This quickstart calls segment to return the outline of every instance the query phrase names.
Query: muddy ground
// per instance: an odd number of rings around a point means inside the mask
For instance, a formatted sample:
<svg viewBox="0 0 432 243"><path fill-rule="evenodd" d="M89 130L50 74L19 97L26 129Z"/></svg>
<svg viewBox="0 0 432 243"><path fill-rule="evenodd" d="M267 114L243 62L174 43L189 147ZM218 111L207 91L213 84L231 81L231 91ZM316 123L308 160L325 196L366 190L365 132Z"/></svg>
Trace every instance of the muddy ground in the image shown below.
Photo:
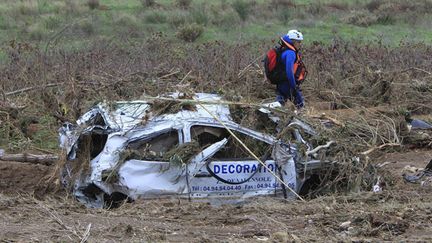
<svg viewBox="0 0 432 243"><path fill-rule="evenodd" d="M421 168L432 158L432 150L408 150L413 147L430 147L429 136L420 141L408 141L398 125L407 113L417 117L428 116L427 121L431 122L432 79L430 58L432 51L429 44L403 43L396 48L384 46L380 41L366 45L352 41L345 41L336 36L328 46L318 41L304 48L304 54L309 73L307 80L302 87L308 106L319 101L323 107L316 106L315 116L323 111L342 122L344 117L352 119L345 128L328 134L342 141L340 151L366 151L371 148L396 143L398 147L382 147L386 150L396 149L400 151L373 157L372 164L390 162L380 169L387 185L382 193L372 193L369 183L362 183L362 192L348 194L341 192L302 201L285 201L273 198L252 199L240 205L213 206L207 203L174 200L142 201L124 205L114 210L87 209L63 191L46 190L49 184L44 182L53 175L54 166L0 161L0 240L25 242L32 241L77 242L87 240L91 242L110 241L177 241L181 242L226 241L234 242L259 241L277 242L292 241L432 241L431 188L404 182L401 175L404 167L409 165ZM117 44L110 40L96 41L81 50L69 51L54 47L40 49L26 43L11 42L5 48L8 59L0 68L0 79L2 83L0 140L1 146L17 153L37 148L50 152L58 149L56 132L61 123L75 120L92 105L104 100L134 100L174 91L190 94L196 92L218 93L229 101L257 104L274 98L274 88L265 80L259 56L267 52L273 43L239 39L239 43L212 42L188 46L160 33L150 36L141 43L130 42ZM342 179L356 179L363 163L342 170ZM238 114L245 126L255 124L256 120ZM358 108L351 118L341 113ZM365 110L381 106L385 107L376 113ZM333 114L326 110L335 110Z"/></svg>
<svg viewBox="0 0 432 243"><path fill-rule="evenodd" d="M228 242L266 242L349 241L361 242L378 241L432 241L432 200L431 187L405 183L401 176L404 166L424 167L432 157L432 150L412 150L403 152L395 152L382 155L375 163L389 162L382 169L390 173L388 184L393 184L380 193L362 192L346 195L336 194L310 199L305 202L297 201L286 201L272 197L251 199L241 204L216 206L209 203L178 200L139 201L125 204L119 208L110 210L86 208L61 191L55 192L44 192L45 185L41 182L52 173L53 166L48 166L25 163L0 161L0 239L6 242L39 241L57 241L77 242L86 238L90 242L113 241L129 241Z"/></svg>

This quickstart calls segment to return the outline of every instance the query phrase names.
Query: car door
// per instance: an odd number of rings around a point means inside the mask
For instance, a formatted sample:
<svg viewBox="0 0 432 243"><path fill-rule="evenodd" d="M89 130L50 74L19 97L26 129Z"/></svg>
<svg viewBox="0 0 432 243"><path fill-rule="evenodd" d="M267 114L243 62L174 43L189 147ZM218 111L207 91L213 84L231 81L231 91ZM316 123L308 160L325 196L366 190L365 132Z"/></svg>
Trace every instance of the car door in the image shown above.
<svg viewBox="0 0 432 243"><path fill-rule="evenodd" d="M207 154L200 159L195 159L192 166L189 166L189 184L191 196L200 198L211 197L231 197L238 198L259 195L266 195L282 192L281 182L276 179L275 174L279 177L292 188L296 188L296 178L294 161L290 158L278 167L272 156L273 145L269 143L247 134L233 129L233 132L264 162L266 166L260 165L260 162L253 158L235 138L224 128L207 125L197 125L190 127L190 138L199 142L200 146L204 147L203 153Z"/></svg>
<svg viewBox="0 0 432 243"><path fill-rule="evenodd" d="M126 156L119 170L119 185L128 188L129 194L134 197L144 197L148 198L179 194L187 194L188 190L186 180L186 172L184 167L174 164L167 155L171 151L179 146L181 136L180 131L174 129L160 132L155 136L145 137L130 144L122 156Z"/></svg>

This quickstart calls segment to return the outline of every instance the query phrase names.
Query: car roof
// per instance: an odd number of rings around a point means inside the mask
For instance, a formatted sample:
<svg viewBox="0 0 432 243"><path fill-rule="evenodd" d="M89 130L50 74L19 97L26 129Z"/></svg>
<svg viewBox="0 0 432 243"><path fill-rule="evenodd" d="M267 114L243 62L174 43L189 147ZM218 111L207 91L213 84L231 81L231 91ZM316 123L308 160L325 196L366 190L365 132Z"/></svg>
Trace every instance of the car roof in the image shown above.
<svg viewBox="0 0 432 243"><path fill-rule="evenodd" d="M77 124L80 125L88 124L98 116L102 117L105 124L104 125L118 131L123 130L130 130L148 121L171 121L194 120L214 120L213 115L218 117L221 121L226 122L232 121L227 103L224 104L221 97L215 94L201 93L197 93L189 100L194 101L195 108L192 110L188 110L182 109L175 113L157 114L152 110L152 100L119 101L115 102L101 102L92 108L77 120ZM162 100L173 101L182 101L178 99L181 93L173 93L162 97L158 97Z"/></svg>

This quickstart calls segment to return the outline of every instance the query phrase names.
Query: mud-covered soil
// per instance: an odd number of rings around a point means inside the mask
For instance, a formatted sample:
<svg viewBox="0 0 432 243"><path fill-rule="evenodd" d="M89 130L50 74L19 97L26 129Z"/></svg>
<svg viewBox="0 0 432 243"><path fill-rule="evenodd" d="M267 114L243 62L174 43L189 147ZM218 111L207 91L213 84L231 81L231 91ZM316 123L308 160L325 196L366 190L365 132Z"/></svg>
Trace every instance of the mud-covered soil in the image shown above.
<svg viewBox="0 0 432 243"><path fill-rule="evenodd" d="M13 193L21 192L26 193L36 191L45 187L45 179L51 175L52 167L44 165L9 161L8 162L0 161L0 189L2 193Z"/></svg>
<svg viewBox="0 0 432 243"><path fill-rule="evenodd" d="M264 241L273 242L296 241L353 241L361 240L370 241L432 241L432 202L431 187L422 187L417 184L405 184L401 176L403 168L407 165L423 168L432 157L431 149L384 154L376 163L390 162L381 168L389 172L387 178L389 186L381 193L363 192L346 195L334 194L305 201L286 201L274 198L255 198L241 204L216 206L209 203L178 200L139 201L125 204L116 209L108 210L86 208L64 193L52 192L41 195L41 181L51 173L52 167L32 164L0 161L0 239L10 242L17 241L71 241L76 242L86 238L90 242L113 241L168 241L191 242L233 241L237 242Z"/></svg>

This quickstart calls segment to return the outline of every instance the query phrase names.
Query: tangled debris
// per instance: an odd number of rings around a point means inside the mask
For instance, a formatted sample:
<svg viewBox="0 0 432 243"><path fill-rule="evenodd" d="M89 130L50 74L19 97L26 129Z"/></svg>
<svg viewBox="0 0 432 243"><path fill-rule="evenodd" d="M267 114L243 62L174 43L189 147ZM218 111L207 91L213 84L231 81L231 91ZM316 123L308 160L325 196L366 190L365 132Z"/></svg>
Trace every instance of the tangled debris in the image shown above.
<svg viewBox="0 0 432 243"><path fill-rule="evenodd" d="M426 165L427 166L423 169L418 170L416 167L414 171L411 170L411 173L405 173L403 176L405 180L406 181L412 183L419 183L423 186L430 186L432 182L432 160Z"/></svg>

